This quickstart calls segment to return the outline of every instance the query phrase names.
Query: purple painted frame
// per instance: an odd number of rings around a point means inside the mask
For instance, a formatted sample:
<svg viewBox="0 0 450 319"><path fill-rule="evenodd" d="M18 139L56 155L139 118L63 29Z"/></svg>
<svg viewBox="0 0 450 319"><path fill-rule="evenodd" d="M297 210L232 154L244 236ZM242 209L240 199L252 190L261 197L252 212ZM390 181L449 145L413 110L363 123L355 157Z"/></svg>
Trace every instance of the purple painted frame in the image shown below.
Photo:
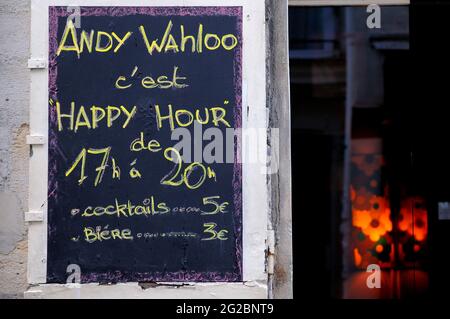
<svg viewBox="0 0 450 319"><path fill-rule="evenodd" d="M232 182L234 190L234 203L235 235L236 259L235 272L189 272L183 271L167 273L158 272L146 273L126 273L118 271L85 274L81 276L81 282L115 282L138 281L187 282L237 282L243 280L242 269L242 175L241 152L241 139L237 137L235 147L233 177ZM239 6L217 7L97 7L83 6L81 10L81 16L124 16L128 15L171 16L233 16L237 18L236 33L239 44L234 51L234 74L235 104L234 113L235 128L242 128L242 15L243 9ZM56 57L57 46L58 20L61 16L67 18L71 13L67 11L66 7L56 6L49 6L49 99L57 100L58 89L56 83L58 71ZM49 107L49 152L48 175L48 198L52 197L57 202L57 193L58 183L56 177L56 157L51 155L56 152L63 156L58 144L56 111L54 107ZM49 225L48 234L53 231Z"/></svg>

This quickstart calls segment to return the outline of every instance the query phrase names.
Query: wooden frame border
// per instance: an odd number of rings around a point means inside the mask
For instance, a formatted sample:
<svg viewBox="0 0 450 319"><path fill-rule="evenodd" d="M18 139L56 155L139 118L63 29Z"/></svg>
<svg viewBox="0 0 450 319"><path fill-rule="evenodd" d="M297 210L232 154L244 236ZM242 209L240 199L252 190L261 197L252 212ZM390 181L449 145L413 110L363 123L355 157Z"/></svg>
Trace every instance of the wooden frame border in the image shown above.
<svg viewBox="0 0 450 319"><path fill-rule="evenodd" d="M187 1L181 0L31 0L31 61L44 61L44 65L39 64L38 69L31 66L30 109L30 135L44 140L40 145L32 145L33 153L29 161L30 178L29 183L29 211L41 214L42 218L30 220L28 231L28 284L45 284L47 272L47 207L48 161L48 67L46 63L48 56L49 19L48 6L208 6L243 6L243 78L242 89L243 128L268 128L266 104L265 36L265 0L259 0L191 0ZM266 249L267 230L270 202L269 188L267 186L267 174L261 173L261 164L243 163L243 273L243 286L248 291L249 285L245 282L258 282L250 287L255 290L267 292ZM228 283L211 283L219 287L227 287ZM242 147L245 151L246 145L243 139ZM106 285L104 289L113 289ZM62 288L67 285L57 285ZM182 295L186 296L186 290Z"/></svg>

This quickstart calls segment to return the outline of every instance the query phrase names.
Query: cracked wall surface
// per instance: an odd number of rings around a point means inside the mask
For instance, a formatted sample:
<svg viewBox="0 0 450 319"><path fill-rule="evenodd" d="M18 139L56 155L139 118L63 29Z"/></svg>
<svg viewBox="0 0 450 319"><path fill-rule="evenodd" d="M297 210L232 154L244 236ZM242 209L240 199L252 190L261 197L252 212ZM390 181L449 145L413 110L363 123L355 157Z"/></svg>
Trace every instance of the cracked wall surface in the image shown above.
<svg viewBox="0 0 450 319"><path fill-rule="evenodd" d="M292 243L292 225L291 176L291 166L285 164L290 162L291 157L290 128L290 111L288 41L288 0L266 0L266 17L268 28L266 33L267 53L266 65L267 75L267 104L269 108L270 120L270 128L280 129L279 141L269 146L273 154L278 154L280 163L284 163L280 166L278 171L270 176L271 208L271 226L275 234L275 261L272 286L272 297L278 299L293 298L293 288L292 284L293 276Z"/></svg>
<svg viewBox="0 0 450 319"><path fill-rule="evenodd" d="M30 150L26 142L26 136L29 130L29 71L27 67L27 61L29 57L30 9L29 1L15 0L0 1L0 73L0 231L0 298L23 298L23 293L27 289L26 274L27 255L26 226L24 220L24 213L27 209L28 181L28 158Z"/></svg>

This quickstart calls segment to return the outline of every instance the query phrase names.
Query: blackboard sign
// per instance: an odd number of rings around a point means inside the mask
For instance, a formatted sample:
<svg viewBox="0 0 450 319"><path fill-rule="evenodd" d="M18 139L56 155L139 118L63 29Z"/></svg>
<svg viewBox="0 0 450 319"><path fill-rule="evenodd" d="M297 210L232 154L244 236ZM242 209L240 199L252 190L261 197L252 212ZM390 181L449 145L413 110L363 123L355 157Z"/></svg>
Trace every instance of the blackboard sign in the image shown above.
<svg viewBox="0 0 450 319"><path fill-rule="evenodd" d="M242 74L242 7L80 7L80 17L72 18L66 7L49 7L49 142L47 283L66 283L68 265L78 265L81 270L81 282L172 281L242 281L242 174L240 160L241 95Z"/></svg>

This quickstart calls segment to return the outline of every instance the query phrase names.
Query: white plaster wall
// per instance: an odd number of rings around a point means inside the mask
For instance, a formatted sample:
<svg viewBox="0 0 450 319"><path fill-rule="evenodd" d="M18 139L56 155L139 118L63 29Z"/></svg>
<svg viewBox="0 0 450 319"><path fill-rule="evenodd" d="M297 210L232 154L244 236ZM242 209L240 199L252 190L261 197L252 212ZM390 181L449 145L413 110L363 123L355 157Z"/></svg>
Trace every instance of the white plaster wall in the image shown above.
<svg viewBox="0 0 450 319"><path fill-rule="evenodd" d="M29 146L24 142L29 128L29 71L27 67L27 61L29 53L30 17L30 4L28 0L1 0L0 5L0 161L0 298L22 298L27 287L26 276L27 253L26 228L23 217L27 207L28 159L30 151Z"/></svg>

